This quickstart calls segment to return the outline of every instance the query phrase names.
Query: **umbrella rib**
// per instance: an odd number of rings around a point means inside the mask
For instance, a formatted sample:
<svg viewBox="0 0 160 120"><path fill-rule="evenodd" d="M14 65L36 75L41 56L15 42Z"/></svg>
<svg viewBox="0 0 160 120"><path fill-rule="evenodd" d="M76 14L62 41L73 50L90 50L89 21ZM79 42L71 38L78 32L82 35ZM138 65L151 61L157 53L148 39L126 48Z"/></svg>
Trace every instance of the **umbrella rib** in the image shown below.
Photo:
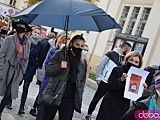
<svg viewBox="0 0 160 120"><path fill-rule="evenodd" d="M98 26L96 21L94 17L95 16L92 16L93 20L94 20L99 31L100 32L101 32L99 26Z"/></svg>

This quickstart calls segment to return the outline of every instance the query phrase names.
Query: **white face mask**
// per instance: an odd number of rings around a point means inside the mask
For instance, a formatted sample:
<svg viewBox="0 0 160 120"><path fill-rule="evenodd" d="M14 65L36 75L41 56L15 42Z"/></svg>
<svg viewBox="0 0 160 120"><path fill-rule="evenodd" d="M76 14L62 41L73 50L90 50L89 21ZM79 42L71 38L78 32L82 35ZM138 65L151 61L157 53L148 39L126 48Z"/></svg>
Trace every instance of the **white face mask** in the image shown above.
<svg viewBox="0 0 160 120"><path fill-rule="evenodd" d="M160 98L160 91L158 90L156 90L156 92Z"/></svg>
<svg viewBox="0 0 160 120"><path fill-rule="evenodd" d="M60 47L61 50L65 45L66 44L61 44Z"/></svg>

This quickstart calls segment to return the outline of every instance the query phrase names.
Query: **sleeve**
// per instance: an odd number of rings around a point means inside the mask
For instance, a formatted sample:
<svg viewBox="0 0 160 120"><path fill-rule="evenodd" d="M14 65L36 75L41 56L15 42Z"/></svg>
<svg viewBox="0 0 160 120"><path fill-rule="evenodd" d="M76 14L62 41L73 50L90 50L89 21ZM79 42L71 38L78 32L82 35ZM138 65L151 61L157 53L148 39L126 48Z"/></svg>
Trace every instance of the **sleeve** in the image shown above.
<svg viewBox="0 0 160 120"><path fill-rule="evenodd" d="M125 81L121 81L121 76L118 75L120 74L117 67L113 68L113 69L110 76L108 80L108 87L110 91L117 91L125 87Z"/></svg>
<svg viewBox="0 0 160 120"><path fill-rule="evenodd" d="M108 62L109 61L109 57L105 55L98 64L96 70L96 80L101 80L103 77L103 70L105 66Z"/></svg>
<svg viewBox="0 0 160 120"><path fill-rule="evenodd" d="M46 68L46 73L49 77L53 77L61 72L64 68L62 70L61 65L61 61L59 60L59 56L60 52L56 52L54 56L52 56L48 65Z"/></svg>
<svg viewBox="0 0 160 120"><path fill-rule="evenodd" d="M135 106L131 106L133 107L130 107L128 111L125 113L121 119L122 120L136 120L134 116L135 111L138 110Z"/></svg>
<svg viewBox="0 0 160 120"><path fill-rule="evenodd" d="M47 55L44 63L45 68L45 70L52 56L55 54L56 50L52 49L50 49Z"/></svg>
<svg viewBox="0 0 160 120"><path fill-rule="evenodd" d="M42 70L43 63L46 58L46 56L50 47L49 43L48 42L42 45L43 46L39 56L38 64L39 68L41 68Z"/></svg>
<svg viewBox="0 0 160 120"><path fill-rule="evenodd" d="M86 77L88 73L87 72L87 62L84 58L84 74L82 80L83 78L83 85L84 85L86 81Z"/></svg>
<svg viewBox="0 0 160 120"><path fill-rule="evenodd" d="M1 47L0 52L0 71L2 71L4 66L5 61L5 57L7 53L7 50L9 46L9 42L10 43L8 39L6 37L6 41L5 39ZM0 79L2 77L2 73L4 72L0 72Z"/></svg>

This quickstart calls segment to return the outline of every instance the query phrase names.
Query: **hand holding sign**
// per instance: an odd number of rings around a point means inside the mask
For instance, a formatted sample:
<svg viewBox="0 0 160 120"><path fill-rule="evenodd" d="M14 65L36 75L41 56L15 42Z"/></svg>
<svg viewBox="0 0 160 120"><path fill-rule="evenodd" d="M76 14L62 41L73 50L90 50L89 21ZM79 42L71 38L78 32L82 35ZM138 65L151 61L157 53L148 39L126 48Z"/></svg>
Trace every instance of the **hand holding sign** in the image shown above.
<svg viewBox="0 0 160 120"><path fill-rule="evenodd" d="M145 86L143 86L145 82L147 75L148 77L149 72L145 71L135 67L131 67L128 72L127 74L128 76L126 80L126 84L125 88L124 97L135 101L136 100L143 95L142 94L142 93Z"/></svg>

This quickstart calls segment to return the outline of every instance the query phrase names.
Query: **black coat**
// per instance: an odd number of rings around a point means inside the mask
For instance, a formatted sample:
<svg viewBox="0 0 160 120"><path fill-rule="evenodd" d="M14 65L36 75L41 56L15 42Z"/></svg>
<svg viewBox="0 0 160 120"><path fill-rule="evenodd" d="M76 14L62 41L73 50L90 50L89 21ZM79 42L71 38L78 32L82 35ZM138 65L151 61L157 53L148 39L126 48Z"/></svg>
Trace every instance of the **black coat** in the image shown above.
<svg viewBox="0 0 160 120"><path fill-rule="evenodd" d="M61 61L66 61L65 58L65 46L62 50L57 52L51 59L46 69L46 74L51 77L47 86L44 92L44 94L53 92L51 93L57 94L60 90L60 93L57 98L55 102L55 103L58 107L61 103L63 97L64 91L65 93L66 84L63 83L66 81L66 80L69 75L70 68L70 64L72 63L69 63L68 52L66 57L67 61L67 68L63 69L61 67ZM79 62L77 67L79 72L77 74L76 88L75 92L74 101L74 107L77 112L81 112L82 98L84 88L85 84L86 76L87 64L85 60L80 62ZM64 87L62 87L63 85L64 84Z"/></svg>
<svg viewBox="0 0 160 120"><path fill-rule="evenodd" d="M38 66L41 70L42 69L43 63L46 58L47 54L49 50L50 46L49 41L48 43L49 38L43 38L41 41L43 45L43 49L42 49L40 54L39 55Z"/></svg>
<svg viewBox="0 0 160 120"><path fill-rule="evenodd" d="M148 97L148 98L139 102L138 101L134 102L133 101L133 106L131 107L130 108L124 115L121 120L136 120L135 116L134 115L135 111L138 110L148 110L149 102L149 101L151 97Z"/></svg>
<svg viewBox="0 0 160 120"><path fill-rule="evenodd" d="M126 70L125 66L121 66L123 67L117 67L113 68L113 69L110 76L108 80L108 86L107 86L109 91L105 96L102 101L100 108L100 109L97 116L97 120L120 120L121 118L129 108L130 102L130 100L123 97L124 94L125 84L126 81L123 81L123 83L120 79L122 75L122 74L126 72Z"/></svg>

